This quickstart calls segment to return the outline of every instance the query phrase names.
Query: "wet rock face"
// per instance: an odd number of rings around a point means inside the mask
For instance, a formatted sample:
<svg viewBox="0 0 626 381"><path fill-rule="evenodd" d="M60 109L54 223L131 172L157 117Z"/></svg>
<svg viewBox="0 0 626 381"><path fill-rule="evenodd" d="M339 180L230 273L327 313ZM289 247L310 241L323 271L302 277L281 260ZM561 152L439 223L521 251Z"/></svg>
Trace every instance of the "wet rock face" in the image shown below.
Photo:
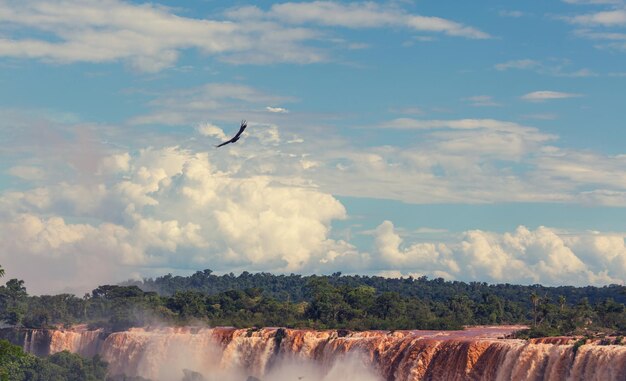
<svg viewBox="0 0 626 381"><path fill-rule="evenodd" d="M285 363L304 364L319 372L314 375L307 373L307 380L344 381L351 378L333 376L338 364L343 365L347 358L358 355L373 375L371 379L392 381L443 380L590 380L606 381L626 379L626 345L600 345L594 341L576 346L570 338L561 338L527 341L501 338L518 327L485 327L459 331L371 331L359 332L327 330L323 331L267 328L254 330L227 328L170 327L166 328L136 328L107 335L102 332L83 329L73 330L14 332L13 342L21 342L25 349L44 354L67 350L85 355L99 354L109 365L109 373L144 377L156 380L180 379L183 373L186 381L202 381L210 375L209 379L259 381L268 377Z"/></svg>
<svg viewBox="0 0 626 381"><path fill-rule="evenodd" d="M182 380L183 381L206 381L202 374L191 370L185 369L183 369L183 372L184 376Z"/></svg>

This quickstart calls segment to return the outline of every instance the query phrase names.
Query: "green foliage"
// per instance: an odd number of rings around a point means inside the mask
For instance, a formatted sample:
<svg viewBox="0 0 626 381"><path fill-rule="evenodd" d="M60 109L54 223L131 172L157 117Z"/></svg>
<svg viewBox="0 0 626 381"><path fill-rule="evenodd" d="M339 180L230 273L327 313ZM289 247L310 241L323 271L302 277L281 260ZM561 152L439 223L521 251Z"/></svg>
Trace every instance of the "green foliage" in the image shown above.
<svg viewBox="0 0 626 381"><path fill-rule="evenodd" d="M582 338L575 342L572 348L574 356L576 355L579 349L582 345L585 345L587 340L584 338Z"/></svg>
<svg viewBox="0 0 626 381"><path fill-rule="evenodd" d="M0 286L0 320L3 320L12 325L20 325L27 311L27 300L28 296L26 292L26 288L24 286L24 281L16 279L10 279L4 286Z"/></svg>
<svg viewBox="0 0 626 381"><path fill-rule="evenodd" d="M538 286L488 285L484 283L447 282L440 278L431 280L425 277L393 279L361 276L342 276L339 272L328 276L271 275L266 273L216 276L209 269L186 277L167 276L134 284L101 286L81 298L68 294L36 296L28 296L22 280L12 279L0 288L0 319L14 325L35 328L47 328L86 322L91 328L101 327L113 331L160 322L172 324L192 324L200 322L214 326L259 327L329 328L358 330L375 329L459 329L466 325L515 324L529 324L532 328L521 335L532 337L571 334L585 334L591 331L626 334L626 313L624 287L620 286L573 288L569 287L549 288Z"/></svg>
<svg viewBox="0 0 626 381"><path fill-rule="evenodd" d="M7 381L15 379L19 376L21 365L26 354L22 351L21 347L13 345L8 340L0 340L0 381Z"/></svg>
<svg viewBox="0 0 626 381"><path fill-rule="evenodd" d="M6 340L0 340L0 381L105 381L106 369L107 364L97 356L91 359L85 359L75 354L67 352L61 352L53 355L47 358L39 358L25 352L18 346L11 344Z"/></svg>

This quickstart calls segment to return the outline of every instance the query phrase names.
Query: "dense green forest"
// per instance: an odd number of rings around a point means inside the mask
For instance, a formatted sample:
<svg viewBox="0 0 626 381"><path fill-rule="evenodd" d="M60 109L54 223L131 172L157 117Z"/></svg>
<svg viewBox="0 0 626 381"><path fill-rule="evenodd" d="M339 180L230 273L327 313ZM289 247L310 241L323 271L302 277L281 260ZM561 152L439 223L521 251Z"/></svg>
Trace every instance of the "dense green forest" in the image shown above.
<svg viewBox="0 0 626 381"><path fill-rule="evenodd" d="M308 285L311 280L326 279L332 285L338 287L345 286L353 288L359 286L371 286L379 293L395 292L405 297L415 297L427 300L448 300L456 296L465 295L475 301L480 301L484 295L493 295L509 300L524 303L530 307L530 295L534 293L555 301L563 295L569 304L577 303L585 297L592 304L611 298L620 303L626 303L626 287L618 285L599 287L590 286L582 287L565 286L549 287L538 285L525 286L508 284L489 284L482 282L445 281L443 278L429 279L425 277L388 278L376 276L344 275L336 273L329 276L276 275L265 273L254 273L244 272L237 276L233 274L216 275L209 269L198 271L189 277L167 275L153 279L149 278L142 281L127 281L123 285L135 285L146 291L154 291L162 295L172 295L176 292L190 290L213 294L235 289L257 288L262 289L264 294L280 301L306 301L310 299Z"/></svg>
<svg viewBox="0 0 626 381"><path fill-rule="evenodd" d="M0 324L30 328L52 328L82 323L112 331L153 324L205 324L213 326L258 327L272 326L325 329L459 329L466 325L503 324L527 324L531 329L520 332L518 337L534 337L573 334L589 336L618 335L617 342L626 334L626 287L616 285L604 287L555 287L506 285L490 285L483 283L446 282L442 279L413 278L395 279L361 276L343 276L338 273L328 276L271 275L266 273L217 276L207 269L188 277L167 276L119 285L104 285L81 297L69 294L29 296L23 280L9 279L0 289ZM0 340L0 380L33 381L45 380L60 381L86 380L93 381L106 380L106 364L97 357L88 360L64 351L43 359L29 354L5 340ZM196 380L198 376L189 371L182 380ZM0 278L5 273L0 266Z"/></svg>
<svg viewBox="0 0 626 381"><path fill-rule="evenodd" d="M593 332L622 335L626 333L626 287L615 285L603 287L557 287L505 285L489 285L485 283L446 282L442 279L412 278L396 279L362 276L344 276L338 273L328 276L275 275L268 274L214 275L209 269L185 277L167 275L159 278L121 285L104 285L81 297L68 294L28 296L23 280L10 279L0 289L0 319L11 325L36 328L83 323L113 331L157 323L177 324L202 323L214 326L256 327L271 326L324 329L329 328L360 330L373 329L459 329L466 325L505 324L528 324L533 328L524 335L543 336Z"/></svg>
<svg viewBox="0 0 626 381"><path fill-rule="evenodd" d="M105 379L107 364L97 356L90 359L84 359L78 355L67 352L60 352L45 358L40 358L24 352L21 347L13 345L6 340L0 340L0 381L99 381Z"/></svg>

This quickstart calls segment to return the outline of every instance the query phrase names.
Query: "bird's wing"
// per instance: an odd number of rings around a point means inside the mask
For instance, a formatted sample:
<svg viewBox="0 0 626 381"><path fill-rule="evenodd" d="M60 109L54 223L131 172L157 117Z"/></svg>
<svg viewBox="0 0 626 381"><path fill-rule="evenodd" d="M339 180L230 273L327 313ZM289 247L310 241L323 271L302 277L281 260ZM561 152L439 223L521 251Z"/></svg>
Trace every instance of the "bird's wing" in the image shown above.
<svg viewBox="0 0 626 381"><path fill-rule="evenodd" d="M241 123L240 129L239 130L235 136L229 140L222 143L216 146L218 148L227 144L236 142L239 138L240 136L246 128L247 127L247 123L244 119Z"/></svg>
<svg viewBox="0 0 626 381"><path fill-rule="evenodd" d="M239 130L235 136L235 137L239 137L244 131L247 127L247 123L244 119L242 122Z"/></svg>
<svg viewBox="0 0 626 381"><path fill-rule="evenodd" d="M227 144L232 143L232 139L227 141L226 141L218 145L216 145L217 148L221 147Z"/></svg>

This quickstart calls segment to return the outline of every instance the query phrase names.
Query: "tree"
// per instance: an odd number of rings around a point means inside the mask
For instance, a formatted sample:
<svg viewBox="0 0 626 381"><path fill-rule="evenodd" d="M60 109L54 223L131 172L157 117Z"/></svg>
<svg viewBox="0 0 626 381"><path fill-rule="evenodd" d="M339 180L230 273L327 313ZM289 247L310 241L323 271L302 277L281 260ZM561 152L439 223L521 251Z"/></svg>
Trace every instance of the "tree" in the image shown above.
<svg viewBox="0 0 626 381"><path fill-rule="evenodd" d="M24 281L16 279L10 279L5 286L0 286L0 320L4 320L11 325L17 325L21 323L23 317L27 310L28 298L24 285Z"/></svg>
<svg viewBox="0 0 626 381"><path fill-rule="evenodd" d="M0 277L3 277L5 275L5 271L2 267L1 265L0 268Z"/></svg>
<svg viewBox="0 0 626 381"><path fill-rule="evenodd" d="M391 318L395 318L403 316L406 309L406 305L404 301L398 293L394 292L385 292L377 297L374 302L372 309L372 313L376 316L384 320Z"/></svg>
<svg viewBox="0 0 626 381"><path fill-rule="evenodd" d="M537 324L537 309L540 299L540 298L534 290L530 295L530 299L533 306L533 325L536 326Z"/></svg>
<svg viewBox="0 0 626 381"><path fill-rule="evenodd" d="M474 308L479 315L484 315L488 317L489 313L482 310L486 310L482 304L479 304L475 309L472 302L466 295L459 295L450 299L448 306L454 320L464 325L469 324L474 321L474 314L473 310ZM484 308L477 308L482 306ZM486 317L485 320L489 320Z"/></svg>
<svg viewBox="0 0 626 381"><path fill-rule="evenodd" d="M306 312L306 316L315 320L319 320L323 324L328 327L335 325L338 319L340 311L347 305L344 300L342 295L337 288L333 287L326 278L320 278L318 279L313 279L310 281L308 286L311 290L313 298Z"/></svg>
<svg viewBox="0 0 626 381"><path fill-rule="evenodd" d="M9 381L17 378L21 373L19 364L26 355L23 351L21 347L12 344L6 340L0 340L0 381Z"/></svg>
<svg viewBox="0 0 626 381"><path fill-rule="evenodd" d="M376 291L373 287L369 286L356 286L358 287L349 290L344 298L351 307L358 310L362 310L363 317L367 317L367 313L373 304L376 295Z"/></svg>
<svg viewBox="0 0 626 381"><path fill-rule="evenodd" d="M566 297L563 295L559 295L559 308L560 312L563 312L565 308L566 302Z"/></svg>

